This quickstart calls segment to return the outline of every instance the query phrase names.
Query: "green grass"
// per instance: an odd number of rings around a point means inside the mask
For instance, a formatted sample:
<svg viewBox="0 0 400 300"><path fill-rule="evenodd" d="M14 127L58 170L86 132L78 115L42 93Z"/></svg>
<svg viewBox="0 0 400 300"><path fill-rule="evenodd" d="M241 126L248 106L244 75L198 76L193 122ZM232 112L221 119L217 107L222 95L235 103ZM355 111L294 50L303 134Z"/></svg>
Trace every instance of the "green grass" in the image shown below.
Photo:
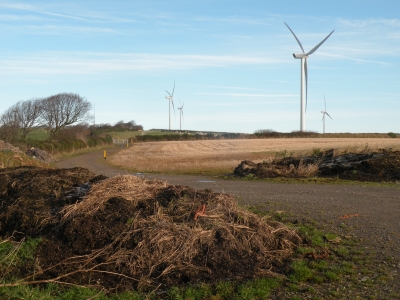
<svg viewBox="0 0 400 300"><path fill-rule="evenodd" d="M8 265L12 265L17 266L15 265L25 264L29 260L33 260L35 256L35 252L38 245L40 244L41 240L40 238L28 238L27 240L20 243L16 243L9 240L0 241L0 266Z"/></svg>
<svg viewBox="0 0 400 300"><path fill-rule="evenodd" d="M310 269L306 261L304 260L295 260L291 265L292 270L292 274L289 275L290 282L297 283L310 280L314 275L314 270Z"/></svg>
<svg viewBox="0 0 400 300"><path fill-rule="evenodd" d="M49 134L47 130L38 128L40 129L34 129L32 132L28 133L27 138L28 139L40 141L43 141L49 139Z"/></svg>
<svg viewBox="0 0 400 300"><path fill-rule="evenodd" d="M21 285L14 287L4 287L0 289L0 299L29 299L34 300L38 299L45 300L52 300L56 299L65 300L82 300L86 299L107 300L143 300L147 299L147 297L136 292L123 293L112 295L107 295L104 291L100 291L92 288L80 287L76 286L70 287L66 287L51 283L41 287L34 287L27 285Z"/></svg>
<svg viewBox="0 0 400 300"><path fill-rule="evenodd" d="M38 246L42 240L39 238L28 238L19 242L16 242L9 239L4 240L0 240L0 283L11 283L17 280L16 275L19 269L30 265L34 262L36 255L36 250Z"/></svg>
<svg viewBox="0 0 400 300"><path fill-rule="evenodd" d="M166 291L158 291L146 295L135 292L127 292L119 294L113 294L107 295L104 291L83 287L66 287L51 283L41 287L34 287L27 285L21 285L14 287L2 287L0 290L0 299L48 299L77 300L83 299L114 300L150 300L154 299L183 300L200 300L204 299L227 300L240 300L267 299L270 295L272 290L280 285L280 280L271 278L265 278L263 279L258 279L246 282L238 285L231 282L218 283L214 286L202 284L195 286L189 286L184 288L174 287Z"/></svg>

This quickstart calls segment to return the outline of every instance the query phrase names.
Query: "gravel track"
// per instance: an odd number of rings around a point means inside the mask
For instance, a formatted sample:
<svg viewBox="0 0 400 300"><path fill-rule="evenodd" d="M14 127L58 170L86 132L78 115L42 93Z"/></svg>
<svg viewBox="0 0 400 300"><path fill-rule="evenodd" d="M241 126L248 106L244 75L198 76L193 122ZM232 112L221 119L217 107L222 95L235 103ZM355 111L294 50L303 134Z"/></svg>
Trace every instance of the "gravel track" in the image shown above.
<svg viewBox="0 0 400 300"><path fill-rule="evenodd" d="M283 211L294 219L302 220L306 219L315 221L323 228L328 231L335 232L343 236L350 236L360 241L366 252L373 255L377 269L384 268L389 277L384 285L387 291L376 298L370 299L391 299L387 296L390 292L400 293L400 216L400 186L353 184L311 184L289 183L276 183L256 181L221 180L208 177L175 175L151 174L143 174L145 178L163 180L175 185L189 186L198 189L211 189L217 192L223 192L236 196L240 204L263 207L269 211ZM55 165L60 168L84 167L98 174L109 176L120 174L128 174L129 172L110 166L103 157L103 150L89 153L60 160ZM122 148L112 148L107 150L109 156ZM347 219L339 219L345 215L353 215L359 214Z"/></svg>

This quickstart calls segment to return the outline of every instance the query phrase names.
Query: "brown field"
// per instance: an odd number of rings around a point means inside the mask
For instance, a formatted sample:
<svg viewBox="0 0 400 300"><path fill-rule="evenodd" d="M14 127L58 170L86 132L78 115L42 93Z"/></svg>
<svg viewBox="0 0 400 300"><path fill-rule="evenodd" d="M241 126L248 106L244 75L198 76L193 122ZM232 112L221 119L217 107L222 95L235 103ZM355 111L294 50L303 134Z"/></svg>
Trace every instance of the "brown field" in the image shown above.
<svg viewBox="0 0 400 300"><path fill-rule="evenodd" d="M381 148L388 149L400 149L400 139L386 138L291 138L289 139L256 139L222 140L180 141L137 143L127 149L121 151L110 158L110 162L114 165L141 172L196 174L218 174L231 173L236 166L243 160L261 161L268 160L277 156L296 155L306 155L318 150L335 149L336 154L348 152L376 151Z"/></svg>

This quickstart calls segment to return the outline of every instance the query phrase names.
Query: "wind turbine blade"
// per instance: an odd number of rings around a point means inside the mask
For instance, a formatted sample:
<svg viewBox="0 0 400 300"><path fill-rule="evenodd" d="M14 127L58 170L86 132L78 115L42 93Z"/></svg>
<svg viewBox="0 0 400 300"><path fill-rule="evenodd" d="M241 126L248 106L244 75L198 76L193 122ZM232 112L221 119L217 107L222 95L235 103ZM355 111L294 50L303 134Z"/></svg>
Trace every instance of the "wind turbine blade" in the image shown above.
<svg viewBox="0 0 400 300"><path fill-rule="evenodd" d="M305 75L306 91L306 99L305 112L307 109L307 104L308 88L308 75L307 60L307 56L305 59L304 65L305 63L304 69L305 67Z"/></svg>
<svg viewBox="0 0 400 300"><path fill-rule="evenodd" d="M175 116L175 111L174 107L173 98L171 98L172 105L173 107L174 114Z"/></svg>
<svg viewBox="0 0 400 300"><path fill-rule="evenodd" d="M303 52L304 54L305 52L301 43L295 34L288 25L284 22L284 23L288 28L291 32L295 38Z"/></svg>
<svg viewBox="0 0 400 300"><path fill-rule="evenodd" d="M325 112L326 110L326 106L325 93L324 95L324 99L325 107Z"/></svg>
<svg viewBox="0 0 400 300"><path fill-rule="evenodd" d="M175 79L174 81L174 85L172 95L174 94L175 84Z"/></svg>
<svg viewBox="0 0 400 300"><path fill-rule="evenodd" d="M316 46L305 55L310 55L316 51L330 36L334 31L334 29L329 35Z"/></svg>
<svg viewBox="0 0 400 300"><path fill-rule="evenodd" d="M171 96L171 95L166 89L165 91Z"/></svg>
<svg viewBox="0 0 400 300"><path fill-rule="evenodd" d="M327 115L333 120L331 116L326 112L326 116Z"/></svg>

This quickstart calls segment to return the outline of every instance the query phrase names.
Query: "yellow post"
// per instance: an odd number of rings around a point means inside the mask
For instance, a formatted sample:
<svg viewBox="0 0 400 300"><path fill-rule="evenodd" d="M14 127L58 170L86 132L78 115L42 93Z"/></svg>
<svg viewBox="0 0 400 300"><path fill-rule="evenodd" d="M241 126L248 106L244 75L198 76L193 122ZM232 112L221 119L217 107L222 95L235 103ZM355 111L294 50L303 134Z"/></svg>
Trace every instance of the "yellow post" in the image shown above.
<svg viewBox="0 0 400 300"><path fill-rule="evenodd" d="M106 159L106 150L104 150L104 159Z"/></svg>
<svg viewBox="0 0 400 300"><path fill-rule="evenodd" d="M128 149L129 145L128 143L129 141L127 138L126 140L126 146Z"/></svg>

